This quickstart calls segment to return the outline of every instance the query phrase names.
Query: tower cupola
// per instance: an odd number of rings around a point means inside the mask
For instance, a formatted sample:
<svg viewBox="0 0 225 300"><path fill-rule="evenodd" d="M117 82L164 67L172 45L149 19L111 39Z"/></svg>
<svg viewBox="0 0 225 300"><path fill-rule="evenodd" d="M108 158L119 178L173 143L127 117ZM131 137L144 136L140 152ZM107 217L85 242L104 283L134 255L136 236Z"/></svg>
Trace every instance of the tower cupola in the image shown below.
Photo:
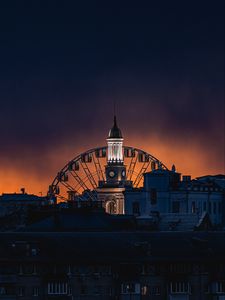
<svg viewBox="0 0 225 300"><path fill-rule="evenodd" d="M110 129L108 137L109 139L111 138L115 139L113 138L122 138L122 133L120 129L118 128L117 123L116 116L114 116L114 124L112 128Z"/></svg>

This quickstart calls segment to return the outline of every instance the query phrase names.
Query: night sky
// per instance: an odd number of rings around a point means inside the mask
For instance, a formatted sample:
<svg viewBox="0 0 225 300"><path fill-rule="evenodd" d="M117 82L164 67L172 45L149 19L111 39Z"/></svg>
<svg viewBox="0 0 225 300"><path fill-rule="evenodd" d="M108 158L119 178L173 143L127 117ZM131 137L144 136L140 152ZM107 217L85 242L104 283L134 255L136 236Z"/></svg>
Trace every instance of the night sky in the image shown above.
<svg viewBox="0 0 225 300"><path fill-rule="evenodd" d="M1 1L0 8L0 193L20 191L20 187L26 187L28 192L45 193L57 172L69 159L90 148L107 144L105 140L113 121L113 104L115 100L118 123L123 133L126 145L142 148L163 161L170 168L174 162L178 171L195 176L224 173L224 0L219 1L179 1L117 2L105 1L104 6L94 1Z"/></svg>

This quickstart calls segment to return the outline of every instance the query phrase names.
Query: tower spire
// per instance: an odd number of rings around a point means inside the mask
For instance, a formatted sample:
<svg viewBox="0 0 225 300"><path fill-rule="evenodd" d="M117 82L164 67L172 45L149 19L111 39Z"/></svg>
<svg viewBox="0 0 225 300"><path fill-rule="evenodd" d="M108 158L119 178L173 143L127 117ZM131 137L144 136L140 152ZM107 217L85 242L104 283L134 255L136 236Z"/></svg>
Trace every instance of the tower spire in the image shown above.
<svg viewBox="0 0 225 300"><path fill-rule="evenodd" d="M117 125L117 121L115 113L114 115L114 127L118 127Z"/></svg>
<svg viewBox="0 0 225 300"><path fill-rule="evenodd" d="M117 121L115 113L114 115L114 123L112 128L110 129L109 134L107 139L108 147L108 162L113 163L111 162L118 163L123 163L123 138L122 133L120 129L117 124Z"/></svg>

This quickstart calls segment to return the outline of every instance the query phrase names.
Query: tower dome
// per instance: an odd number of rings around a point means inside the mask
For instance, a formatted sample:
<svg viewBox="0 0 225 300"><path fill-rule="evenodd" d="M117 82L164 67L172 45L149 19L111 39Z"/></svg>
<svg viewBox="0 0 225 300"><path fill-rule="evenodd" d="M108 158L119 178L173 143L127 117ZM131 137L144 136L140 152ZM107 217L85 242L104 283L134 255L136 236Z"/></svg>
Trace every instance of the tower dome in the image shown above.
<svg viewBox="0 0 225 300"><path fill-rule="evenodd" d="M114 138L112 139L117 138L122 138L122 133L121 131L117 125L116 115L115 117L114 115L114 124L112 128L110 129L109 133L108 138Z"/></svg>

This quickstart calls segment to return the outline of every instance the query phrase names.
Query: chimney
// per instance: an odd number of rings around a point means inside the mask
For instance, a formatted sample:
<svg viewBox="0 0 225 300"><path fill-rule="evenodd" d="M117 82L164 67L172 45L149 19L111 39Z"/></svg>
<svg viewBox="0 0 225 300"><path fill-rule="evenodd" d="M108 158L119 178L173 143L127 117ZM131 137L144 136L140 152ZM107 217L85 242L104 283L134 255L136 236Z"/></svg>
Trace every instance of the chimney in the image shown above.
<svg viewBox="0 0 225 300"><path fill-rule="evenodd" d="M25 194L25 188L21 188L20 190L22 194Z"/></svg>

